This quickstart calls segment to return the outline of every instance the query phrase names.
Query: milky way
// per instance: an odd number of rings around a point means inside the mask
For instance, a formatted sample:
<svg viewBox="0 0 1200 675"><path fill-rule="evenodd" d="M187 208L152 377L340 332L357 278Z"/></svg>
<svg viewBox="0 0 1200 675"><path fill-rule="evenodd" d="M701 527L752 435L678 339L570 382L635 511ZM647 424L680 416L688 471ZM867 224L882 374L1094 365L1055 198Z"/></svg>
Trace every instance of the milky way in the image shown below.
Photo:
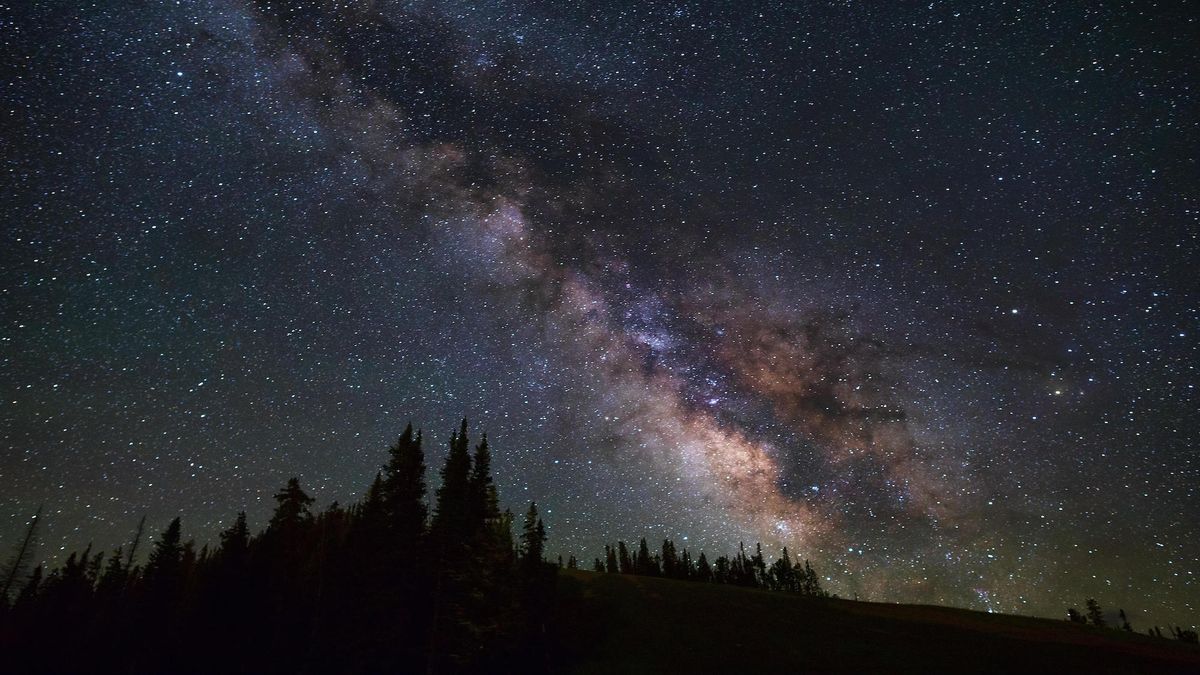
<svg viewBox="0 0 1200 675"><path fill-rule="evenodd" d="M3 9L4 183L0 248L0 503L5 546L44 502L43 558L93 542L107 549L125 540L143 514L162 524L181 511L192 536L207 540L240 508L263 524L276 486L296 474L322 504L354 500L372 476L390 439L410 420L438 439L464 415L493 442L501 496L515 509L536 498L546 511L552 550L589 560L616 538L668 539L711 556L757 541L811 558L835 593L1056 616L1090 596L1126 609L1135 625L1193 622L1200 611L1200 539L1195 376L1197 212L1196 17L1184 7L860 6L845 4L651 4L212 2Z"/></svg>

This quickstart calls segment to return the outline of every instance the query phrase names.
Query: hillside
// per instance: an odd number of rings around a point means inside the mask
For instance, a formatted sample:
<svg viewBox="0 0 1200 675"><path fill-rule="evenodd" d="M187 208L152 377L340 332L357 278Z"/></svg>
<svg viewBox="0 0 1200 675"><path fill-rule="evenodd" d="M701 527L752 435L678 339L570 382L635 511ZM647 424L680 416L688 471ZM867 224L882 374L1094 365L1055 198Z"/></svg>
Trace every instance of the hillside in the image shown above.
<svg viewBox="0 0 1200 675"><path fill-rule="evenodd" d="M983 613L953 608L815 599L744 588L684 582L657 578L563 570L559 585L561 619L556 628L563 649L562 662L573 664L568 673L703 673L726 672L767 673L1017 673L1024 672L1093 673L1200 673L1200 649L1172 641L1044 619Z"/></svg>

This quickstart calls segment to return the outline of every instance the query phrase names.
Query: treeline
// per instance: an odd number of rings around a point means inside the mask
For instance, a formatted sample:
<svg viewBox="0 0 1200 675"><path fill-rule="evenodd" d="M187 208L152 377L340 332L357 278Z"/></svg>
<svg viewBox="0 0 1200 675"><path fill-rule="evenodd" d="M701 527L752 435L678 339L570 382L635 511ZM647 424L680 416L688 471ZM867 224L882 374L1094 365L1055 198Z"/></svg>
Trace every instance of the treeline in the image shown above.
<svg viewBox="0 0 1200 675"><path fill-rule="evenodd" d="M1085 602L1086 614L1081 613L1074 607L1067 609L1067 620L1074 623L1089 625L1099 628L1111 628L1102 608L1096 599L1090 598ZM1145 630L1150 637L1166 638L1168 634L1175 639L1185 643L1200 644L1200 638L1196 631L1184 629L1177 625L1172 628L1170 626L1166 635L1158 625ZM1114 627L1131 633L1135 632L1124 609L1120 609L1118 615L1119 625Z"/></svg>
<svg viewBox="0 0 1200 675"><path fill-rule="evenodd" d="M758 543L754 554L746 556L744 544L739 545L739 552L734 557L722 556L710 563L703 551L694 561L686 547L680 552L673 541L664 539L660 550L651 553L646 538L641 538L637 552L631 554L625 542L620 540L614 545L605 545L605 559L595 558L592 567L595 572L652 576L708 583L728 584L822 597L830 596L823 588L817 574L807 559L792 561L788 549L784 547L779 558L768 566ZM573 556L568 560L567 567L574 568L579 564Z"/></svg>
<svg viewBox="0 0 1200 675"><path fill-rule="evenodd" d="M137 563L143 526L130 544L107 554L89 549L69 555L62 566L48 571L39 566L14 583L27 559L37 520L0 576L0 670L12 672L472 672L543 672L551 668L545 623L553 595L555 567L542 561L546 529L531 502L515 541L512 514L499 508L486 434L471 452L466 421L452 435L431 514L427 508L423 437L409 426L389 450L386 464L359 502L345 508L336 504L314 514L313 500L294 478L275 495L276 507L265 530L253 535L243 512L238 514L213 547L183 540L181 520L174 518L154 543L145 564Z"/></svg>

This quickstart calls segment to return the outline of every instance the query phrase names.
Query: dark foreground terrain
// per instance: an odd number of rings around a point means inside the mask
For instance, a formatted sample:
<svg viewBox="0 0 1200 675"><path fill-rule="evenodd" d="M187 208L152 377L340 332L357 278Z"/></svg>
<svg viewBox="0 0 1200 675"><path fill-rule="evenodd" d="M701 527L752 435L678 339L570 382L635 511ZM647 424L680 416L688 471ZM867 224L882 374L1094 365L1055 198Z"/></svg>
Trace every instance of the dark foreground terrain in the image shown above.
<svg viewBox="0 0 1200 675"><path fill-rule="evenodd" d="M692 583L658 578L564 570L560 575L560 619L556 626L564 653L560 657L561 671L579 673L956 673L1200 673L1200 648L1175 641L1051 620L920 605L898 605L811 598L737 587Z"/></svg>

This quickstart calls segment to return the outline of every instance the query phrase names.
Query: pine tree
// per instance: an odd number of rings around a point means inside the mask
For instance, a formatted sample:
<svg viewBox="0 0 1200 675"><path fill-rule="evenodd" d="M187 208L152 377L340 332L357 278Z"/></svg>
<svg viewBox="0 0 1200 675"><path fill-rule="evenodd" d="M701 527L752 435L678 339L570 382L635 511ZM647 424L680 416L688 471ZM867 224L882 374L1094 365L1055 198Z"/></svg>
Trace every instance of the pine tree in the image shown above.
<svg viewBox="0 0 1200 675"><path fill-rule="evenodd" d="M469 481L471 517L475 522L489 523L495 520L499 515L497 491L490 472L491 457L486 434L485 432L475 450Z"/></svg>
<svg viewBox="0 0 1200 675"><path fill-rule="evenodd" d="M680 576L680 563L676 553L676 549L674 543L669 540L664 540L661 548L662 574L669 578L676 578Z"/></svg>
<svg viewBox="0 0 1200 675"><path fill-rule="evenodd" d="M731 560L726 556L719 556L714 563L712 578L715 583L736 583L733 573L733 566Z"/></svg>
<svg viewBox="0 0 1200 675"><path fill-rule="evenodd" d="M389 449L389 459L384 468L384 478L382 488L382 496L390 527L401 543L411 543L418 539L424 532L428 515L428 508L425 501L426 493L424 454L422 448L422 434L418 430L415 435L410 422L394 446Z"/></svg>
<svg viewBox="0 0 1200 675"><path fill-rule="evenodd" d="M120 595L125 589L128 579L127 571L123 561L123 550L121 546L114 550L97 583L97 595L106 599L111 599Z"/></svg>
<svg viewBox="0 0 1200 675"><path fill-rule="evenodd" d="M618 573L620 570L618 563L616 550L613 546L607 545L605 547L605 566L604 571L607 573Z"/></svg>
<svg viewBox="0 0 1200 675"><path fill-rule="evenodd" d="M634 574L635 572L633 561L629 553L626 545L624 541L618 540L618 569L621 574Z"/></svg>
<svg viewBox="0 0 1200 675"><path fill-rule="evenodd" d="M177 516L170 523L154 546L146 566L146 576L152 578L156 577L171 578L178 576L181 568L184 549L181 543L181 519Z"/></svg>
<svg viewBox="0 0 1200 675"><path fill-rule="evenodd" d="M471 458L468 451L467 420L463 419L460 431L452 434L449 451L446 461L441 471L441 483L436 492L436 504L430 530L431 534L443 550L448 546L461 547L466 545L466 538L469 534L468 519L470 491Z"/></svg>
<svg viewBox="0 0 1200 675"><path fill-rule="evenodd" d="M144 534L145 528L146 516L143 515L139 523L127 554L124 566L127 572L132 572L137 551L139 547Z"/></svg>
<svg viewBox="0 0 1200 675"><path fill-rule="evenodd" d="M250 535L246 518L246 513L243 511L238 513L234 524L228 529L220 533L221 553L226 560L239 562L244 561L248 553Z"/></svg>
<svg viewBox="0 0 1200 675"><path fill-rule="evenodd" d="M642 575L651 575L655 574L654 566L651 559L646 539L643 537L640 541L636 560L635 561L635 573Z"/></svg>
<svg viewBox="0 0 1200 675"><path fill-rule="evenodd" d="M709 563L703 551L702 550L697 562L697 571L696 575L699 580L703 582L712 582L713 573Z"/></svg>
<svg viewBox="0 0 1200 675"><path fill-rule="evenodd" d="M1097 601L1093 598L1089 598L1086 602L1087 612L1089 618L1092 624L1098 627L1106 627L1107 623L1104 617L1103 612Z"/></svg>
<svg viewBox="0 0 1200 675"><path fill-rule="evenodd" d="M802 579L802 592L809 595L824 597L828 594L821 587L819 577L810 563L809 560L805 559L803 564Z"/></svg>
<svg viewBox="0 0 1200 675"><path fill-rule="evenodd" d="M7 605L11 595L17 590L16 585L19 578L25 575L29 564L36 554L38 539L38 527L43 507L39 506L26 528L11 557L0 570L0 606Z"/></svg>
<svg viewBox="0 0 1200 675"><path fill-rule="evenodd" d="M762 552L761 543L756 543L756 551L751 560L752 572L753 577L752 581L754 586L764 587L768 585L767 570L765 559Z"/></svg>
<svg viewBox="0 0 1200 675"><path fill-rule="evenodd" d="M277 505L268 525L268 532L278 532L293 531L303 525L311 524L313 516L308 508L315 500L304 492L300 486L298 478L294 477L289 479L285 487L279 492L274 495Z"/></svg>
<svg viewBox="0 0 1200 675"><path fill-rule="evenodd" d="M529 509L525 517L521 539L521 557L524 567L531 569L535 569L542 563L546 538L545 529L537 511L536 502L531 502Z"/></svg>

